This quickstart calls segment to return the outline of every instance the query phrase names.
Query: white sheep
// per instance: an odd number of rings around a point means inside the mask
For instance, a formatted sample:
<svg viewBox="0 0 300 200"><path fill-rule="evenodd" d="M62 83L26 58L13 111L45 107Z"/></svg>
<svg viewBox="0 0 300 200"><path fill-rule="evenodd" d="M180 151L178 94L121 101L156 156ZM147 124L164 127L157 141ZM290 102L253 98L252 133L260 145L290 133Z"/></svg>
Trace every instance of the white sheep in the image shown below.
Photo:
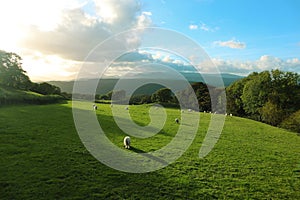
<svg viewBox="0 0 300 200"><path fill-rule="evenodd" d="M130 142L131 144L130 137L128 136L126 136L123 141L124 145L125 148L128 149L130 148Z"/></svg>
<svg viewBox="0 0 300 200"><path fill-rule="evenodd" d="M93 109L96 110L97 110L97 107L94 103L93 105Z"/></svg>

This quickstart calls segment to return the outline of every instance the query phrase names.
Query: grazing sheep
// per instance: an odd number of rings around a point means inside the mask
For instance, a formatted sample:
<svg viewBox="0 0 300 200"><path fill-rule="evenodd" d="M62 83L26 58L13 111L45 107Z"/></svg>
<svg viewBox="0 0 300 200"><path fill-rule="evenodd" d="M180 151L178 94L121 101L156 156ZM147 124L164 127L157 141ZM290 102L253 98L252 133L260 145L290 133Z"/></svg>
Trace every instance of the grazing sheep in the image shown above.
<svg viewBox="0 0 300 200"><path fill-rule="evenodd" d="M231 112L230 115L231 118L233 116Z"/></svg>
<svg viewBox="0 0 300 200"><path fill-rule="evenodd" d="M128 110L130 108L126 107L125 106L125 110Z"/></svg>
<svg viewBox="0 0 300 200"><path fill-rule="evenodd" d="M192 109L188 109L188 112L192 112Z"/></svg>
<svg viewBox="0 0 300 200"><path fill-rule="evenodd" d="M126 136L123 141L124 145L125 148L128 149L130 148L130 142L131 144L130 137L128 136Z"/></svg>
<svg viewBox="0 0 300 200"><path fill-rule="evenodd" d="M177 118L176 117L175 121L178 125L179 123L179 119Z"/></svg>
<svg viewBox="0 0 300 200"><path fill-rule="evenodd" d="M93 105L93 109L96 110L97 110L97 107L94 103Z"/></svg>

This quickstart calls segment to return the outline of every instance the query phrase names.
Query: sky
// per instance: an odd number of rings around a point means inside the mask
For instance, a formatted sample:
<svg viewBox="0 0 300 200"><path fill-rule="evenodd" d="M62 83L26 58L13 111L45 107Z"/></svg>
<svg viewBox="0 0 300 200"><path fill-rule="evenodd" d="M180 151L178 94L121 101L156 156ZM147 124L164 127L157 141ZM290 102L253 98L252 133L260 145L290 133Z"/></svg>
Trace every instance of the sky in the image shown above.
<svg viewBox="0 0 300 200"><path fill-rule="evenodd" d="M229 73L241 75L247 75L252 72L275 69L300 73L300 0L253 0L249 1L227 0L188 0L184 1L174 0L30 0L23 1L15 0L0 0L0 50L17 53L23 58L23 68L33 81L70 80L75 79L78 73L85 65L87 57L93 49L110 38L115 38L122 32L138 28L138 32L128 38L124 38L122 45L138 49L131 58L115 60L113 67L109 70L110 76L116 76L134 69L133 65L152 62L156 60L174 65L183 65L183 60L189 60L193 55L188 56L181 59L165 51L139 49L148 46L144 44L143 35L143 29L150 27L156 27L169 30L182 35L197 43L201 47L221 73ZM176 38L173 43L180 48L182 44ZM203 68L203 72L210 73L209 69ZM98 69L94 66L86 71ZM88 77L98 73L89 73ZM115 45L120 46L120 42Z"/></svg>

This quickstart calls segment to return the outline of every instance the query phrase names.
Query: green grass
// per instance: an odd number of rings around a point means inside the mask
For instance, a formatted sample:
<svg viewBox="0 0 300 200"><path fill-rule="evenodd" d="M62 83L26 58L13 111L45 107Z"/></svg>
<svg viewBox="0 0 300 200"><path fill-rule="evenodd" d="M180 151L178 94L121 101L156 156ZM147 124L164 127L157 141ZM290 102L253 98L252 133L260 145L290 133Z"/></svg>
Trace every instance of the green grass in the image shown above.
<svg viewBox="0 0 300 200"><path fill-rule="evenodd" d="M6 88L2 86L0 86L0 106L22 104L41 104L58 103L63 101L63 97L58 95L44 95L37 93L29 91L15 90L17 89L10 88Z"/></svg>
<svg viewBox="0 0 300 200"><path fill-rule="evenodd" d="M294 133L253 121L236 117L227 117L224 129L220 138L214 149L203 159L198 158L198 154L210 120L210 114L201 113L200 127L193 143L183 156L169 166L157 171L141 174L134 174L117 171L106 166L90 155L81 142L75 129L72 114L71 103L65 104L26 106L20 105L16 106L0 107L0 199L300 199L300 137ZM158 149L168 143L176 133L179 125L174 125L174 118L181 114L177 109L167 109L168 117L167 122L163 130L152 138L140 139L132 137L133 147L146 152ZM109 104L98 104L97 114L100 124L112 142L122 149L122 139L125 134L114 124ZM148 111L150 105L130 106L130 113L134 120L141 125L146 125L149 121Z"/></svg>

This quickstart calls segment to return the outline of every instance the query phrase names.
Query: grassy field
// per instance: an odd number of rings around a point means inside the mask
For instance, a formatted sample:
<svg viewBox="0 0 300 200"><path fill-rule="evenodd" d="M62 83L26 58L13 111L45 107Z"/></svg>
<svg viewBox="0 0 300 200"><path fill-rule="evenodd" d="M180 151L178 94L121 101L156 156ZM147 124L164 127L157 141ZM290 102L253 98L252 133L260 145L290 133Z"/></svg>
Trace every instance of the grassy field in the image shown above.
<svg viewBox="0 0 300 200"><path fill-rule="evenodd" d="M198 154L210 120L210 114L200 113L200 126L193 144L177 161L160 170L142 174L134 174L122 172L112 169L96 160L83 146L75 129L72 114L71 102L67 104L0 107L0 199L300 199L300 138L297 134L246 119L235 117L227 117L224 129L220 138L214 149L203 159L198 158ZM174 119L181 114L177 109L167 109L168 116L166 125L160 133L151 138L145 139L139 139L132 137L133 149L138 149L146 152L158 149L168 143L176 133L179 125L174 125ZM114 124L109 104L98 104L97 114L100 125L113 143L122 148L122 139L125 134ZM149 121L148 111L150 105L130 106L130 114L139 125L146 125Z"/></svg>

